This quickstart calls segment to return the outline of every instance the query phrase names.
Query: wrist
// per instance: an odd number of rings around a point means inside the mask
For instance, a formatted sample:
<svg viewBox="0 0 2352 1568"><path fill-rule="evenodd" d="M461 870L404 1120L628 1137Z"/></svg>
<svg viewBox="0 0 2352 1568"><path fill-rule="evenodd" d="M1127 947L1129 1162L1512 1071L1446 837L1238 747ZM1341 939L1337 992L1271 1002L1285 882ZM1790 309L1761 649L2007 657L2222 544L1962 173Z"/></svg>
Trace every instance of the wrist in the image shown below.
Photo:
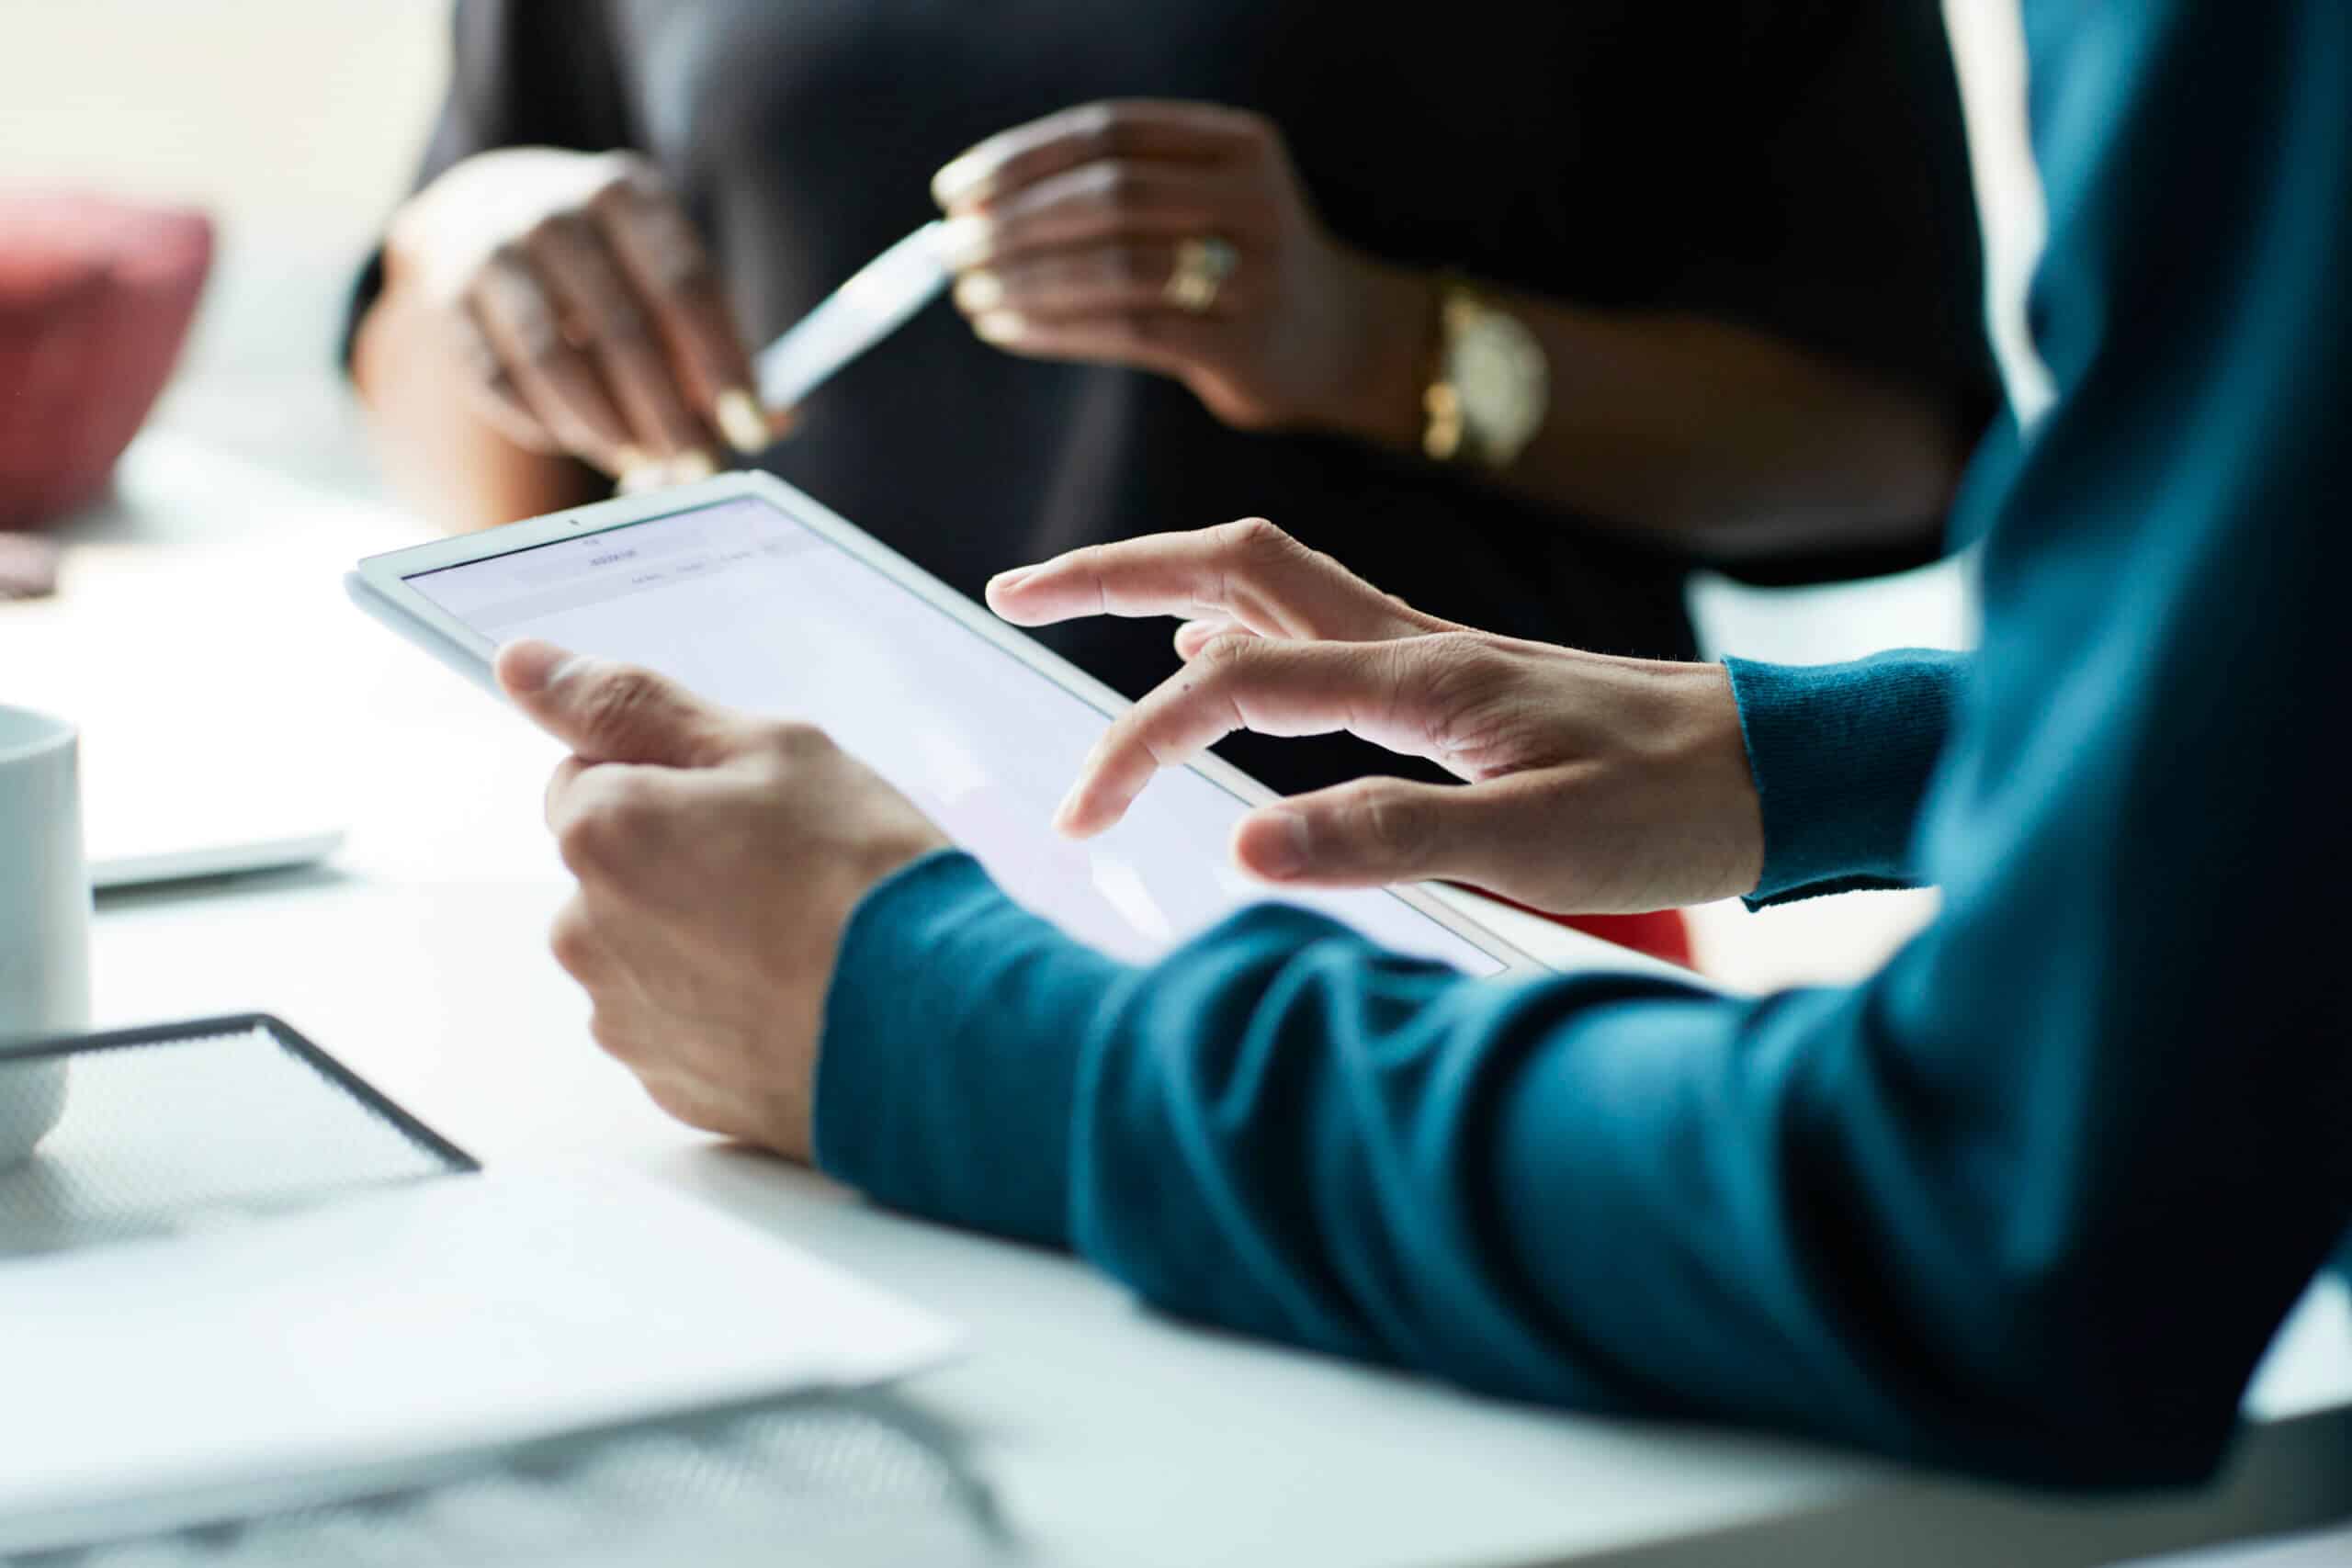
<svg viewBox="0 0 2352 1568"><path fill-rule="evenodd" d="M1681 804L1678 814L1686 825L1685 854L1713 898L1744 896L1756 889L1764 869L1764 829L1761 806L1747 750L1737 697L1727 667L1714 662L1663 666L1660 688L1665 699L1652 731L1660 747L1654 760L1659 790Z"/></svg>
<svg viewBox="0 0 2352 1568"><path fill-rule="evenodd" d="M1434 275L1398 266L1361 253L1350 254L1356 285L1349 291L1356 302L1341 335L1355 350L1341 359L1343 370L1312 423L1325 430L1406 452L1419 450L1424 420L1423 397L1432 365L1438 317L1438 284Z"/></svg>
<svg viewBox="0 0 2352 1568"><path fill-rule="evenodd" d="M858 875L860 898L915 863L956 847L951 840L926 818L918 817L918 820L898 830L876 834L864 845Z"/></svg>

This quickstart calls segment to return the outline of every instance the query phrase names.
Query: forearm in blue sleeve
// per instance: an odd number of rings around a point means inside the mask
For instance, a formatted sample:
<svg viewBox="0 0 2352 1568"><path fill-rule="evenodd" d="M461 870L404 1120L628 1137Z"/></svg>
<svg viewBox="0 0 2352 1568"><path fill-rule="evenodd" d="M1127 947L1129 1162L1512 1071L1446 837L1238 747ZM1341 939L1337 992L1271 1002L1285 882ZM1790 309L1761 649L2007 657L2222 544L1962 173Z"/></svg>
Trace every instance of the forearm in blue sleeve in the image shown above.
<svg viewBox="0 0 2352 1568"><path fill-rule="evenodd" d="M968 854L941 852L902 869L863 899L846 929L829 996L816 1086L815 1154L820 1166L889 1204L944 1220L1053 1246L1068 1245L1069 1153L1079 1060L1097 1017L1133 984L1133 972L1063 937L1053 926L1011 903Z"/></svg>
<svg viewBox="0 0 2352 1568"><path fill-rule="evenodd" d="M943 854L899 875L862 905L845 942L820 1064L817 1151L824 1168L884 1201L937 1218L1074 1247L1165 1310L1319 1349L1431 1371L1487 1391L1593 1409L1736 1417L2005 1475L2068 1482L2181 1480L2205 1474L2231 1427L2235 1393L2289 1294L2329 1170L2229 1238L2230 1270L2214 1267L2215 1203L2184 1192L2230 1192L2262 1140L2234 1124L2203 1146L2222 1170L2146 1186L2155 1214L2083 1184L2115 1156L2094 1115L2100 1085L2129 1097L2144 1089L2121 1058L2086 1063L2045 1028L1987 1045L1969 1008L1906 1037L1889 1024L1926 982L1916 956L1871 989L1732 1001L1673 980L1609 975L1486 983L1383 952L1321 917L1270 905L1246 911L1146 971L1112 964L1010 903L968 857ZM2177 1267L2165 1224L2205 1257L2201 1272Z"/></svg>
<svg viewBox="0 0 2352 1568"><path fill-rule="evenodd" d="M1846 891L1917 886L1920 878L1912 852L1918 815L1951 730L1968 667L1966 655L1915 649L1884 653L1853 663L1817 667L1783 666L1734 658L1726 660L1764 821L1765 865L1751 908Z"/></svg>
<svg viewBox="0 0 2352 1568"><path fill-rule="evenodd" d="M1940 918L1864 987L1732 1001L1668 980L1597 976L1476 981L1379 952L1324 919L1283 908L1250 910L1145 970L1111 965L1007 905L967 861L929 861L870 897L847 937L820 1066L819 1153L889 1201L1071 1245L1170 1310L1539 1399L1756 1421L2005 1475L2078 1483L2179 1482L2208 1475L2224 1450L2250 1369L2352 1220L2352 993L2333 979L2352 849L2334 718L2344 704L2332 594L2352 578L2352 442L2351 181L2352 8L2271 0L2088 6L2029 3L2036 140L2051 214L2034 320L2057 400L2000 484L1978 487L1987 633L1921 828L1919 866L1946 890Z"/></svg>

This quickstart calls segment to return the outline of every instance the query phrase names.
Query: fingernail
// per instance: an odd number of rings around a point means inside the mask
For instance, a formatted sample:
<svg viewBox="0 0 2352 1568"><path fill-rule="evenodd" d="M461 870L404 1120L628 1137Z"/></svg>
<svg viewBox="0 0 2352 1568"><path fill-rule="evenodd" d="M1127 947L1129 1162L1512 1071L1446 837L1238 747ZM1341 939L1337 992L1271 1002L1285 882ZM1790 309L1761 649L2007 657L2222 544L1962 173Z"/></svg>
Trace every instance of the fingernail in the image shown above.
<svg viewBox="0 0 2352 1568"><path fill-rule="evenodd" d="M742 388L731 388L719 393L715 403L715 420L723 436L739 454L749 457L763 452L774 439L767 419L753 393Z"/></svg>
<svg viewBox="0 0 2352 1568"><path fill-rule="evenodd" d="M1067 835L1072 833L1072 826L1080 797L1080 786L1074 784L1057 807L1050 822L1056 831Z"/></svg>
<svg viewBox="0 0 2352 1568"><path fill-rule="evenodd" d="M494 663L511 690L527 694L547 691L570 675L580 658L542 639L525 638L501 648Z"/></svg>
<svg viewBox="0 0 2352 1568"><path fill-rule="evenodd" d="M989 580L987 586L989 591L1014 589L1036 570L1034 566L1009 570L996 574Z"/></svg>
<svg viewBox="0 0 2352 1568"><path fill-rule="evenodd" d="M942 222L936 237L937 254L952 271L965 271L984 261L994 247L998 228L992 220L978 215L967 214L949 218Z"/></svg>
<svg viewBox="0 0 2352 1568"><path fill-rule="evenodd" d="M712 454L699 450L689 450L670 460L666 473L666 482L673 484L691 483L710 478L718 472L718 464Z"/></svg>
<svg viewBox="0 0 2352 1568"><path fill-rule="evenodd" d="M1002 305L1006 292L1001 278L995 273L983 270L968 273L957 283L955 292L956 302L961 309L975 316L995 312Z"/></svg>
<svg viewBox="0 0 2352 1568"><path fill-rule="evenodd" d="M616 457L619 470L616 487L620 494L635 494L660 488L668 482L666 464L635 448L628 448Z"/></svg>
<svg viewBox="0 0 2352 1568"><path fill-rule="evenodd" d="M1287 878L1304 872L1310 863L1309 823L1306 818L1296 812L1275 808L1258 813L1259 818L1273 825L1277 830L1259 835L1260 849L1255 868L1261 874L1274 878Z"/></svg>
<svg viewBox="0 0 2352 1568"><path fill-rule="evenodd" d="M1001 344L1012 341L1026 333L1028 324L1025 318L1015 312L1005 310L996 310L981 316L974 322L974 329L979 339L991 344Z"/></svg>
<svg viewBox="0 0 2352 1568"><path fill-rule="evenodd" d="M937 171L931 183L932 193L937 205L944 210L979 186L989 173L991 162L976 149L956 157Z"/></svg>

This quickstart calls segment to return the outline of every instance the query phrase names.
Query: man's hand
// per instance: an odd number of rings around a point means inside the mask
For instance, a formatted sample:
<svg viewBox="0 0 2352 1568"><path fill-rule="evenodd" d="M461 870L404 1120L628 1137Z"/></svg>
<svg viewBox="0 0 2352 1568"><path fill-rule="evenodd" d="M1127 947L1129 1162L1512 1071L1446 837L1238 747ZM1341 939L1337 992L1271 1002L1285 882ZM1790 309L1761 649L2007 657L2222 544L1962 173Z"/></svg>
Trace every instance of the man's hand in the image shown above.
<svg viewBox="0 0 2352 1568"><path fill-rule="evenodd" d="M526 713L575 752L558 768L547 792L547 818L580 888L559 915L550 938L557 960L591 993L594 1039L638 1075L657 1104L686 1123L804 1160L810 1156L813 1073L826 994L843 930L854 906L881 878L948 840L911 803L808 725L758 720L706 704L658 675L527 641L505 647L496 662L499 682Z"/></svg>
<svg viewBox="0 0 2352 1568"><path fill-rule="evenodd" d="M967 233L955 299L984 340L1022 356L1132 366L1181 378L1218 419L1242 429L1315 428L1410 443L1419 436L1421 377L1436 310L1432 282L1351 248L1329 232L1312 208L1278 129L1261 116L1208 103L1128 100L1084 105L998 134L953 161L934 177L933 196ZM1229 258L1229 274L1194 293L1179 274L1187 245Z"/></svg>
<svg viewBox="0 0 2352 1568"><path fill-rule="evenodd" d="M747 355L705 247L675 196L651 164L627 152L594 154L548 148L509 148L479 154L453 166L402 206L390 223L386 249L388 291L415 291L427 325L444 346L456 391L512 442L530 452L571 454L618 478L650 471L679 479L708 476L718 438L748 454L763 449L785 423L757 406Z"/></svg>
<svg viewBox="0 0 2352 1568"><path fill-rule="evenodd" d="M1232 851L1242 867L1273 883L1359 886L1427 878L1456 879L1553 912L1635 912L1711 900L1752 890L1762 870L1762 823L1728 679L1722 666L1626 660L1488 635L1417 612L1259 519L1215 528L1088 547L992 581L989 604L1015 625L1038 626L1086 615L1186 616L1175 641L1188 666L1115 721L1090 757L1057 819L1065 831L1085 837L1115 823L1158 769L1182 764L1237 729L1291 736L1347 730L1398 752L1431 759L1470 783L1453 787L1373 777L1254 810L1238 827Z"/></svg>

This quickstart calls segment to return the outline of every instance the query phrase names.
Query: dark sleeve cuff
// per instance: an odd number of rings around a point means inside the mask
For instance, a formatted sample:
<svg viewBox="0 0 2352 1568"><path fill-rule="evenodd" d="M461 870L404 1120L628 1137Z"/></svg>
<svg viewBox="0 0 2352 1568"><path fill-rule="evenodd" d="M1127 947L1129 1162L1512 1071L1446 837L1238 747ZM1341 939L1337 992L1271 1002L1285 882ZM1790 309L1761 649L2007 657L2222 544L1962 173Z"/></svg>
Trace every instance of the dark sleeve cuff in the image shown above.
<svg viewBox="0 0 2352 1568"><path fill-rule="evenodd" d="M820 1168L883 1203L938 1220L1053 1246L1068 1246L1072 1111L1085 1041L1133 972L1077 942L1012 902L967 853L942 851L904 867L867 893L846 927L827 1003L815 1082L815 1157Z"/></svg>
<svg viewBox="0 0 2352 1568"><path fill-rule="evenodd" d="M338 343L338 363L346 378L351 375L359 326L383 290L385 266L383 252L379 245L366 260L346 298Z"/></svg>
<svg viewBox="0 0 2352 1568"><path fill-rule="evenodd" d="M1969 661L1966 655L1936 650L1900 650L1849 664L1817 667L1781 666L1726 659L1766 832L1764 874L1747 902L1753 908L1844 891L1917 886L1911 852L1915 824L1948 736Z"/></svg>

